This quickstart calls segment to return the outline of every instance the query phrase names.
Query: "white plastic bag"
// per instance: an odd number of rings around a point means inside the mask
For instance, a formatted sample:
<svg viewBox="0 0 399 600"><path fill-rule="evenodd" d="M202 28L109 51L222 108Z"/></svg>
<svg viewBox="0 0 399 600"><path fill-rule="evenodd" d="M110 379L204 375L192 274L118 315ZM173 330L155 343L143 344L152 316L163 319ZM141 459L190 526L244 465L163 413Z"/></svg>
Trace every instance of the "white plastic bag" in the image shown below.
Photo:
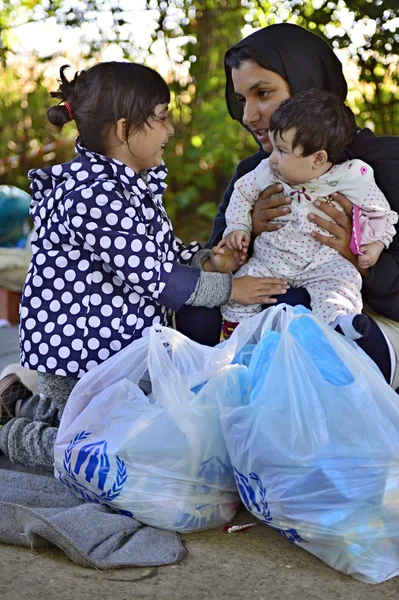
<svg viewBox="0 0 399 600"><path fill-rule="evenodd" d="M173 530L190 531L213 527L229 522L235 515L239 502L234 476L220 427L218 393L211 377L230 363L237 352L251 339L259 338L264 317L256 317L228 341L214 348L199 345L174 330L160 326L152 326L149 336L136 341L85 375L75 387L69 399L62 418L55 446L55 474L78 495L88 501L103 503L132 515L146 524ZM139 385L150 393L147 397L138 386Z"/></svg>
<svg viewBox="0 0 399 600"><path fill-rule="evenodd" d="M378 583L399 574L399 397L387 384L376 366L363 352L302 308L277 307L268 310L268 319L264 324L265 335L254 350L248 367L241 365L230 367L225 378L220 378L220 397L224 399L221 411L221 422L242 500L254 515L292 541L320 558L333 567L365 582ZM237 397L245 401L237 404Z"/></svg>

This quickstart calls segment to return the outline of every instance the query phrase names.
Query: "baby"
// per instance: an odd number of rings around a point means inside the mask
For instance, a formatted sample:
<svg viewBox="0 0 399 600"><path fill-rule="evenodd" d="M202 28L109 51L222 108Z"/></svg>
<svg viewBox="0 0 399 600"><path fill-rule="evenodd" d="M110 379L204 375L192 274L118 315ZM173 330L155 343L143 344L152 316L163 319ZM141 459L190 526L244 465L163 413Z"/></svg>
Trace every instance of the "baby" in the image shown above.
<svg viewBox="0 0 399 600"><path fill-rule="evenodd" d="M362 280L358 269L335 250L316 240L314 235L317 231L330 235L309 220L309 212L329 218L315 206L315 201L328 202L343 210L330 196L338 191L354 204L351 250L359 256L359 266L366 268L374 265L383 249L389 246L396 232L394 225L398 220L398 214L391 210L387 200L375 182L372 168L361 160L355 159L340 163L350 132L345 106L328 93L320 90L306 90L284 101L271 117L269 135L273 148L272 154L253 170L237 181L226 214L227 227L223 239L213 251L223 252L223 246L236 250L247 250L251 239L251 211L261 192L273 183L282 183L284 195L292 198L291 213L275 219L282 224L279 230L261 233L254 241L253 254L234 276L283 277L291 287L305 287L309 293L313 313L340 331L351 327L354 315L360 315L362 308L361 288ZM223 330L230 332L238 322L262 310L261 304L246 306L231 301L222 307L224 322ZM364 314L360 319L368 320Z"/></svg>

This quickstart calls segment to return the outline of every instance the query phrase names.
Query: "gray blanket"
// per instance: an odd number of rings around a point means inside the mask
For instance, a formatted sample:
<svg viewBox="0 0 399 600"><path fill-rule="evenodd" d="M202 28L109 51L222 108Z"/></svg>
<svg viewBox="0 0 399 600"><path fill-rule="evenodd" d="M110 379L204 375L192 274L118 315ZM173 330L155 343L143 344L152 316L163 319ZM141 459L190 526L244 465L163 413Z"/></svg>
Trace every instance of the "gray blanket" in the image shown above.
<svg viewBox="0 0 399 600"><path fill-rule="evenodd" d="M169 564L182 560L186 551L180 540L179 534L142 525L134 519L114 513L107 508L99 505L84 503L75 497L67 488L48 473L39 473L13 465L4 455L0 455L0 542L29 547L41 547L53 544L63 550L70 559L79 565L101 569L113 567L152 566ZM17 328L0 328L0 371L8 364L19 360Z"/></svg>
<svg viewBox="0 0 399 600"><path fill-rule="evenodd" d="M70 559L79 565L101 569L113 567L150 566L170 564L182 559L186 552L177 533L144 526L134 519L111 512L108 508L98 505L83 503L72 495L68 489L51 476L18 470L2 455L0 461L0 542L30 547L41 547L53 544L63 550Z"/></svg>

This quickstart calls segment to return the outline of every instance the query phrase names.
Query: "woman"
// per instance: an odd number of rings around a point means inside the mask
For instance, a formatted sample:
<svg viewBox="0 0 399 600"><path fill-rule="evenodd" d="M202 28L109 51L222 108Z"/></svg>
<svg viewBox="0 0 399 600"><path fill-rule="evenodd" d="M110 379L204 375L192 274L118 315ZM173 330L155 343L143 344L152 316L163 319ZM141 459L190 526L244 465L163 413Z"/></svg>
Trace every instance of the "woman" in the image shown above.
<svg viewBox="0 0 399 600"><path fill-rule="evenodd" d="M240 163L225 193L213 226L212 234L208 243L209 248L219 242L225 228L225 212L236 180L256 167L271 151L268 130L270 116L284 99L302 90L317 88L332 92L342 103L346 100L347 86L340 62L330 47L318 36L298 26L291 24L277 24L262 29L250 35L228 50L225 57L226 85L226 101L231 116L240 122L252 133L260 147L257 152ZM393 346L399 350L399 326L392 321L399 321L399 236L395 236L390 248L382 253L376 265L366 271L361 271L363 278L363 298L382 329L375 325L368 337L359 339L358 343L376 362L386 378L396 389L399 385L399 368L395 373L396 361ZM342 159L359 158L372 166L377 184L385 194L393 210L399 211L399 137L377 137L368 129L359 129L351 112L353 134ZM313 216L315 222L335 237L317 236L320 241L338 250L342 255L355 264L357 260L349 248L352 206L345 197L338 195L336 199L343 208L344 213L325 203L320 207L334 222ZM272 197L278 190L274 185L265 191L255 206L253 217L253 231L256 236L263 231L270 231L278 227L271 222L275 217L290 211L288 198ZM301 303L309 306L309 298L304 290L292 289L281 300L293 304ZM376 312L384 318L377 317Z"/></svg>

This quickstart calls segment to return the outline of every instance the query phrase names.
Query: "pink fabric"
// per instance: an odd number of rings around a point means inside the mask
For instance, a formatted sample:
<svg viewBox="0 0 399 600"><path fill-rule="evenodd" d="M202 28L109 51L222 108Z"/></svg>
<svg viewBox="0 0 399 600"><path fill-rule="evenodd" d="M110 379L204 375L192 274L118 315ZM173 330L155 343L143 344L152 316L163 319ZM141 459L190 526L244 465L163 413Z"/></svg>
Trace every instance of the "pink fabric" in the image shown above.
<svg viewBox="0 0 399 600"><path fill-rule="evenodd" d="M387 220L386 214L376 212L370 213L354 205L353 208L352 231L352 235L350 243L350 248L354 255L360 255L364 254L360 250L360 246L380 240L386 228Z"/></svg>

